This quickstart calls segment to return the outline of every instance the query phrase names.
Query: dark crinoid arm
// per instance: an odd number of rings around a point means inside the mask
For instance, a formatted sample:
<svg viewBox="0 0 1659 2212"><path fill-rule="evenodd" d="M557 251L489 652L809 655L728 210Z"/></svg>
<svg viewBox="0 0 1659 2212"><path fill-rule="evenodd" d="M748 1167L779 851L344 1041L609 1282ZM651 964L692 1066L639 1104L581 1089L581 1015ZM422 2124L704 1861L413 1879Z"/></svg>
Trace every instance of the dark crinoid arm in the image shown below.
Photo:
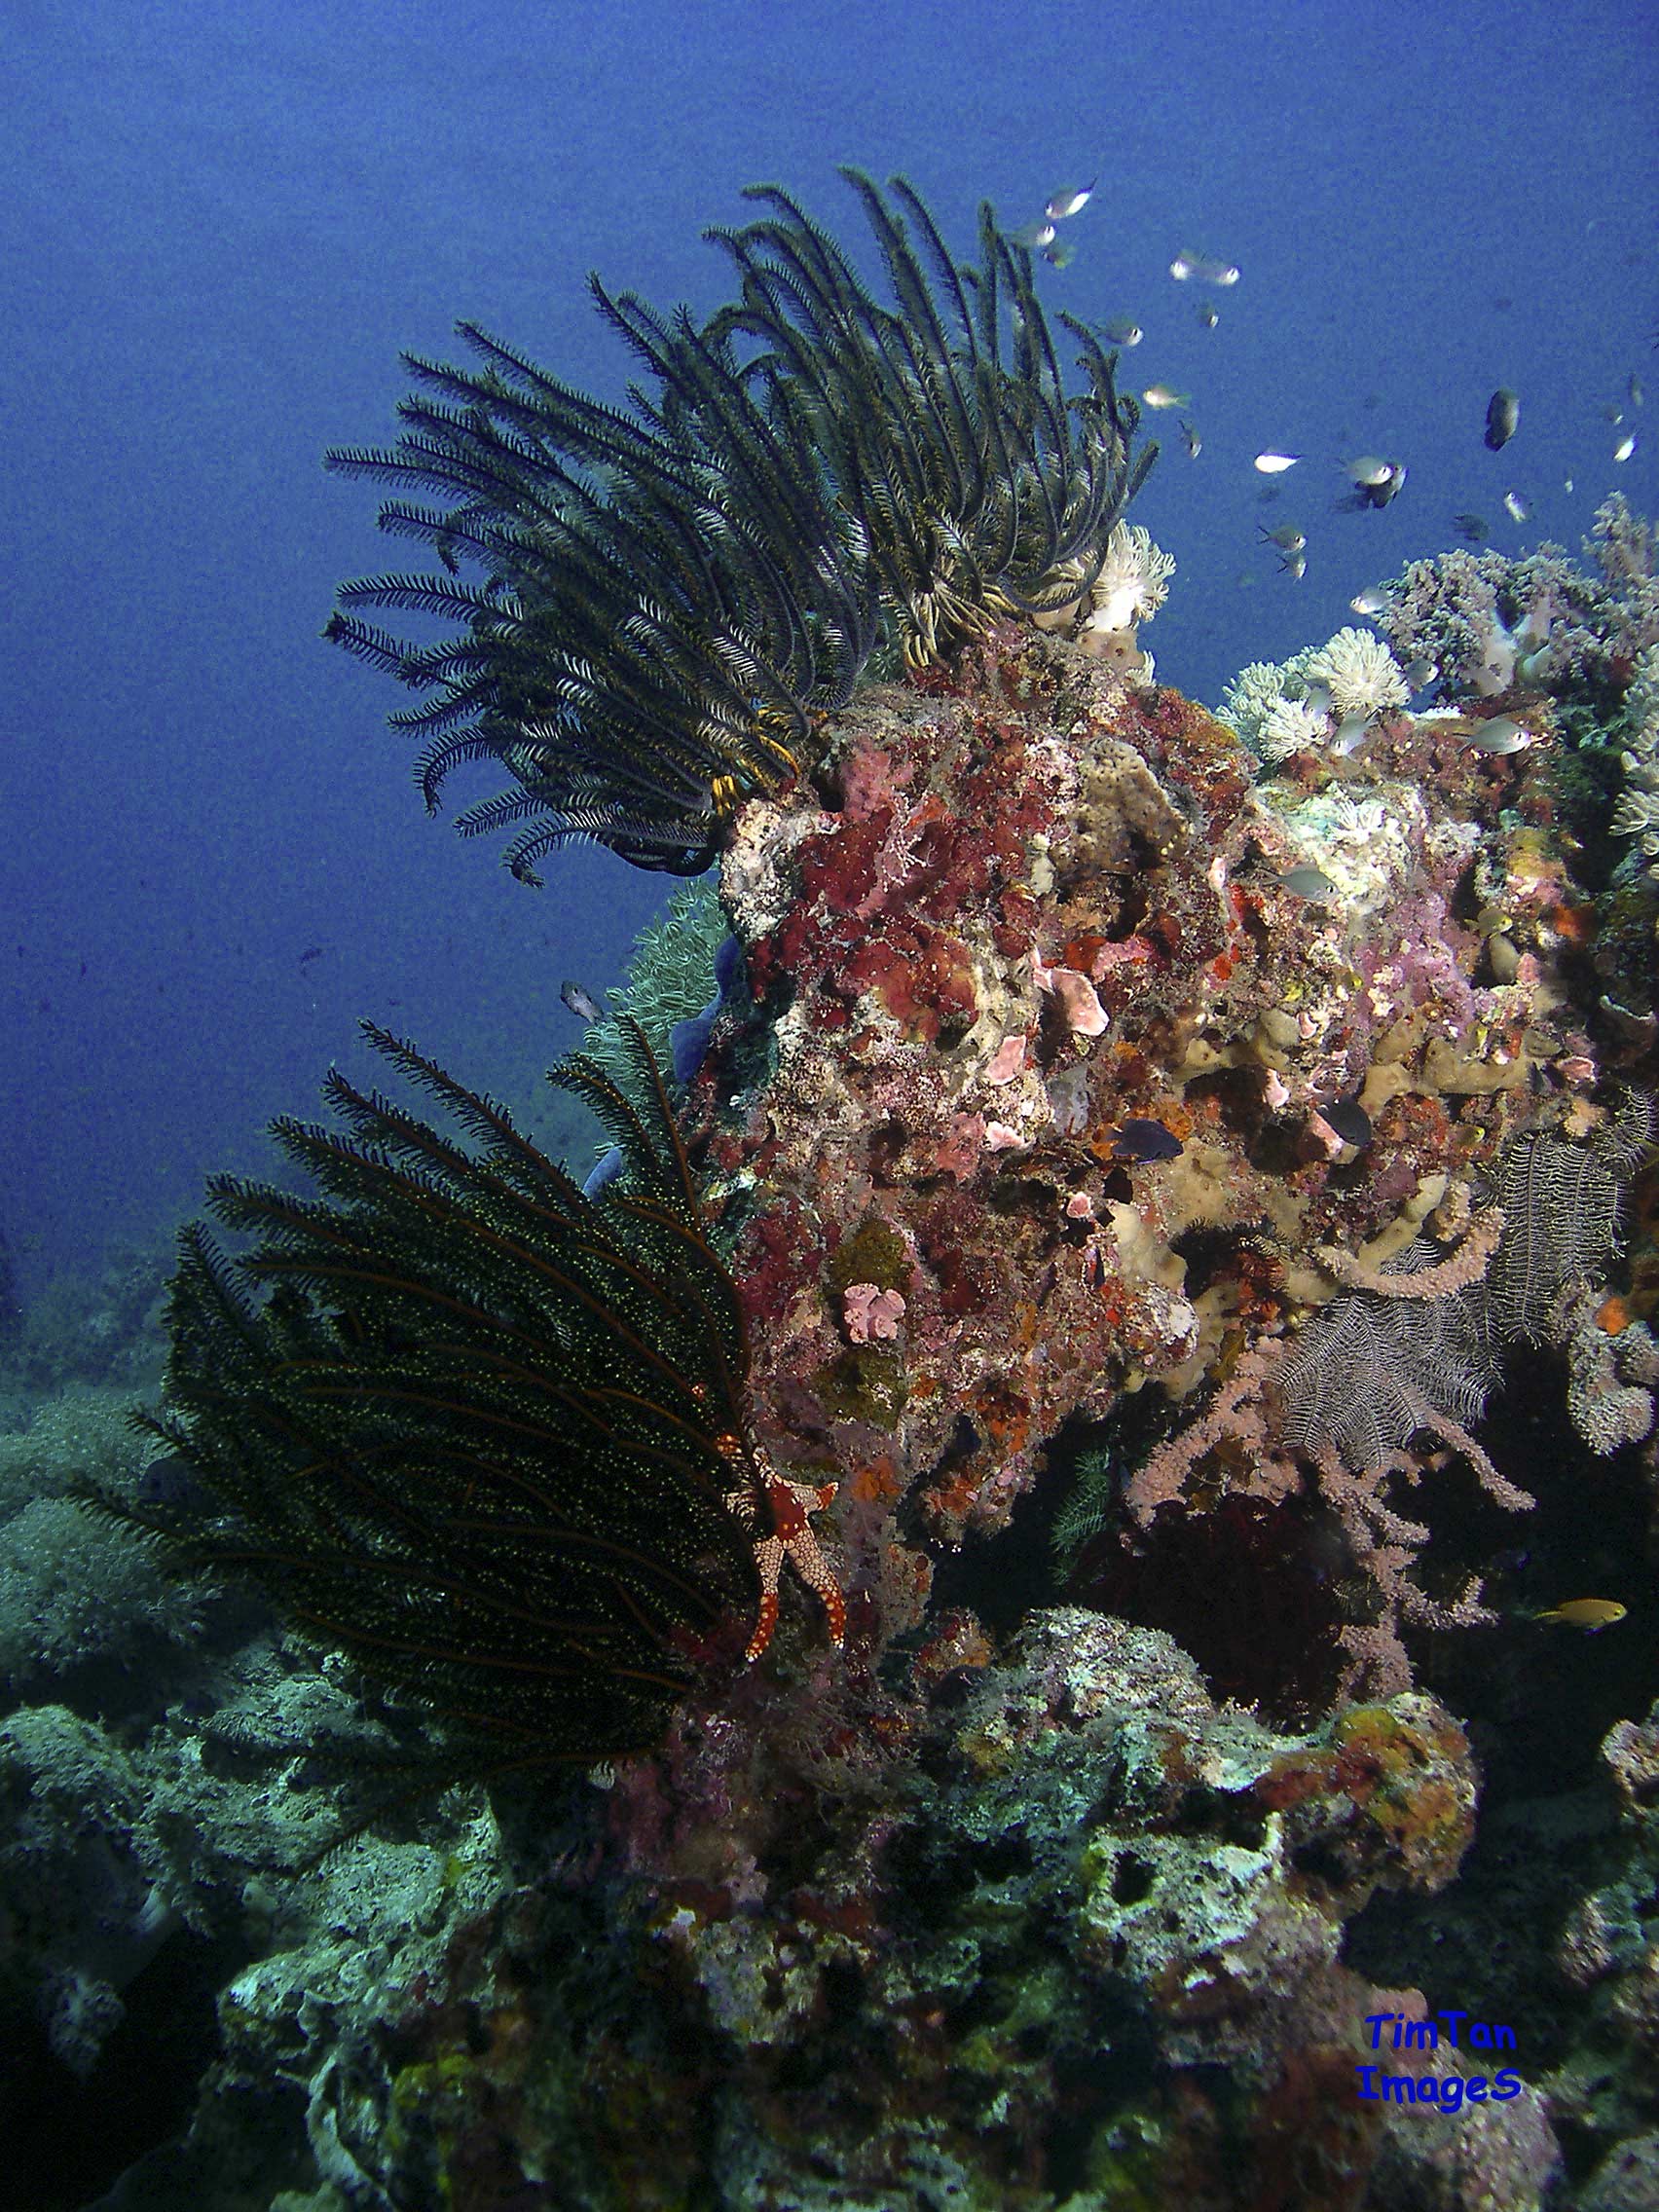
<svg viewBox="0 0 1659 2212"><path fill-rule="evenodd" d="M154 1426L193 1469L213 1509L145 1521L187 1565L260 1584L290 1621L418 1696L440 1721L454 1772L474 1775L633 1750L652 1743L710 1647L737 1649L759 1590L751 1536L726 1502L743 1476L745 1330L733 1282L712 1246L649 1049L629 1024L638 1107L596 1066L578 1057L553 1077L590 1101L622 1150L626 1173L593 1200L516 1129L504 1112L376 1027L368 1038L398 1074L434 1095L470 1145L333 1073L326 1088L343 1129L278 1122L280 1148L320 1189L315 1198L226 1177L213 1184L212 1213L252 1246L230 1260L201 1227L187 1231L171 1294L167 1414Z"/></svg>
<svg viewBox="0 0 1659 2212"><path fill-rule="evenodd" d="M419 771L429 807L456 764L488 755L509 769L517 786L491 809L461 817L468 830L529 820L507 858L526 881L543 851L587 837L644 866L699 873L717 851L724 821L743 797L781 790L803 766L814 717L844 702L874 640L875 608L814 456L771 422L746 391L732 365L683 314L667 320L595 286L600 307L657 380L655 392L632 391L633 411L608 408L565 386L471 324L461 328L482 370L407 359L420 387L399 407L406 430L392 450L336 449L328 465L439 500L396 498L381 508L383 529L428 544L450 575L383 574L344 585L326 635L426 697L391 719L429 738ZM379 610L458 618L464 631L428 646L405 643L368 618ZM463 558L484 571L482 586L458 580Z"/></svg>
<svg viewBox="0 0 1659 2212"><path fill-rule="evenodd" d="M527 881L543 854L576 837L600 841L640 866L697 873L715 859L735 807L811 768L825 719L843 705L885 630L914 668L942 656L1003 616L1055 612L1085 592L1157 449L1130 450L1139 413L1114 387L1114 361L1080 324L1059 318L1081 346L1082 387L1068 389L1030 263L980 209L979 265L957 268L922 200L900 178L884 193L848 169L885 273L891 302L873 295L843 249L778 188L754 189L767 214L743 229L712 232L735 265L741 295L701 323L593 284L596 301L642 369L622 408L585 396L471 323L460 327L476 368L405 357L417 387L398 407L404 431L391 449L336 448L328 465L391 486L381 527L435 552L444 574L387 573L346 584L325 634L424 696L390 719L425 740L418 773L429 807L459 765L491 756L515 779L508 792L461 815L463 832L518 828L507 862ZM406 643L372 617L417 614L461 625L436 644Z"/></svg>
<svg viewBox="0 0 1659 2212"><path fill-rule="evenodd" d="M1114 361L1080 323L1060 318L1080 345L1086 388L1069 394L1027 252L1013 245L981 207L978 265L955 266L921 197L901 177L886 196L857 169L841 170L862 203L894 296L891 309L871 294L844 251L776 186L750 189L769 213L742 229L711 231L740 272L742 299L714 324L758 348L749 372L768 389L775 414L803 425L858 532L907 662L917 667L943 654L1000 615L1051 611L1073 601L1097 572L1113 526L1143 481L1157 447L1130 454L1139 409L1115 389Z"/></svg>

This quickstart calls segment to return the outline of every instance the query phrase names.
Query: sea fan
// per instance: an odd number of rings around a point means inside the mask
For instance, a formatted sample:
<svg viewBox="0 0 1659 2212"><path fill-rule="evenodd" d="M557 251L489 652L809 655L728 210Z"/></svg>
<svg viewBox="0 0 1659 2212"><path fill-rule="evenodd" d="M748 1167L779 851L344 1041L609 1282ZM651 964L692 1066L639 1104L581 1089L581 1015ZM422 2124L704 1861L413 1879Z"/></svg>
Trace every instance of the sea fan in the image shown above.
<svg viewBox="0 0 1659 2212"><path fill-rule="evenodd" d="M1331 1301L1307 1325L1272 1379L1286 1442L1311 1456L1331 1448L1356 1473L1377 1469L1424 1426L1427 1412L1466 1426L1480 1416L1499 1373L1481 1286L1477 1283L1458 1293L1436 1299L1392 1298L1368 1289L1347 1292ZM1409 1274L1432 1264L1439 1256L1427 1239L1418 1239L1395 1256L1383 1272Z"/></svg>

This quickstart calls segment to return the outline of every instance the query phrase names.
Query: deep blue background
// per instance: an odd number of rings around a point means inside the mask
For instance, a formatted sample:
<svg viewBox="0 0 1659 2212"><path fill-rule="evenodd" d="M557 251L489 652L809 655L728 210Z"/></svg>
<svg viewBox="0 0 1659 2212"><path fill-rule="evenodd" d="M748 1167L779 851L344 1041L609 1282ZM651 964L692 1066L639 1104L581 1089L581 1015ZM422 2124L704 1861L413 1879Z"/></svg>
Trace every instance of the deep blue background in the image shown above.
<svg viewBox="0 0 1659 2212"><path fill-rule="evenodd" d="M566 974L602 990L669 884L588 851L566 854L537 895L421 813L405 749L382 726L396 688L318 641L337 579L409 562L373 529L373 489L322 476L322 447L389 437L403 348L444 353L463 313L612 397L626 365L585 299L588 269L659 304L721 297L724 267L698 228L740 218L744 182L784 181L846 236L854 223L833 164L908 173L965 251L982 195L1014 226L1057 187L1099 175L1069 270L1045 278L1051 302L1146 326L1126 379L1190 388L1205 451L1191 462L1175 431L1135 513L1181 564L1169 606L1147 635L1162 678L1213 702L1230 673L1329 635L1357 588L1448 542L1454 508L1484 512L1499 545L1578 536L1612 484L1651 512L1657 412L1632 415L1642 448L1621 470L1602 409L1647 368L1658 313L1659 18L1624 5L412 5L91 6L9 6L0 28L8 127L0 138L0 416L6 493L0 729L0 1215L27 1286L194 1207L205 1168L261 1163L269 1114L310 1108L330 1058L353 1061L353 1020L370 1013L514 1100L578 1033L557 997ZM1407 459L1408 491L1382 515L1333 516L1340 456L1359 449ZM1188 241L1242 265L1211 333L1166 263ZM1281 579L1255 540L1260 518L1309 529L1308 579ZM1480 443L1487 394L1501 381L1523 395L1522 433L1498 459ZM1267 445L1308 456L1270 507L1249 458ZM1534 502L1524 534L1502 516L1511 485Z"/></svg>

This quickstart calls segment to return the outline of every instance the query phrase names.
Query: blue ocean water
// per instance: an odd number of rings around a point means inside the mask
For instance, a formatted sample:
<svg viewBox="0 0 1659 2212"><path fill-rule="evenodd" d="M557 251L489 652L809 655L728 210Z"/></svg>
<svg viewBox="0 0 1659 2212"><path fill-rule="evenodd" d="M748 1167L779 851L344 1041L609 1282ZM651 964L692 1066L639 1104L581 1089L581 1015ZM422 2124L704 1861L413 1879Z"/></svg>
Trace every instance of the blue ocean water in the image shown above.
<svg viewBox="0 0 1659 2212"><path fill-rule="evenodd" d="M352 1023L368 1014L514 1101L579 1033L558 997L566 975L602 991L667 886L595 851L569 851L535 893L423 815L381 680L318 640L337 580L387 565L365 488L323 477L323 446L388 438L405 348L444 356L464 314L602 395L620 396L628 365L583 290L589 269L660 304L713 305L725 274L699 228L740 218L745 183L777 179L850 237L837 161L912 178L965 251L981 196L1014 225L1059 187L1099 179L1067 269L1044 274L1049 304L1145 327L1126 378L1189 390L1203 451L1189 461L1176 428L1135 512L1180 566L1151 643L1162 678L1212 703L1236 667L1328 636L1358 589L1451 542L1454 510L1484 514L1498 547L1578 538L1610 487L1652 510L1654 440L1617 467L1608 421L1659 326L1659 26L1618 5L1166 6L13 6L0 23L9 128L0 136L1 400L7 491L6 688L0 736L0 1218L24 1292L194 1208L204 1170L264 1164L268 1116L308 1106L330 1060L359 1067ZM1360 450L1404 458L1409 488L1382 513L1334 514L1342 458ZM1167 264L1189 244L1241 269L1208 330ZM1498 383L1522 394L1522 431L1499 457L1482 447L1485 402ZM1281 577L1256 525L1294 519L1309 535L1306 579ZM1306 457L1275 490L1250 467L1265 447ZM1525 526L1504 516L1506 491L1530 502Z"/></svg>

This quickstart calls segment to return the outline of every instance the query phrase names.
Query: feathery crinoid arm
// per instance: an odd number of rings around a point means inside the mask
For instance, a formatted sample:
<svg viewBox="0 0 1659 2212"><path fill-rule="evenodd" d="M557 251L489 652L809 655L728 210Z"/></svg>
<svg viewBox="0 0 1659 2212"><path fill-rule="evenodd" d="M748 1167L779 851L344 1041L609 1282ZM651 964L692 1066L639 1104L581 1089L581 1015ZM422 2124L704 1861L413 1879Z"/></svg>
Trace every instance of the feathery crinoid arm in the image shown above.
<svg viewBox="0 0 1659 2212"><path fill-rule="evenodd" d="M393 448L336 448L327 465L390 487L381 527L428 545L454 580L468 560L484 571L479 586L392 572L347 584L325 634L425 697L390 719L432 736L418 772L429 807L455 765L489 754L514 777L511 791L460 818L468 833L523 822L507 864L531 883L541 856L575 838L601 842L640 866L701 873L743 799L776 794L815 763L824 718L843 706L885 628L915 669L950 653L1001 616L1053 612L1092 583L1112 530L1158 449L1130 454L1138 411L1115 390L1112 357L1077 323L1085 387L1068 390L1028 255L980 211L979 266L956 266L920 196L901 177L883 190L847 169L884 267L891 302L872 293L843 247L778 186L753 188L765 212L747 227L708 232L735 264L740 296L700 324L683 307L667 314L593 279L594 298L642 369L620 407L584 395L469 322L458 326L480 368L404 357L418 387L398 407L403 431ZM435 645L404 643L371 619L386 609L457 619L461 633Z"/></svg>
<svg viewBox="0 0 1659 2212"><path fill-rule="evenodd" d="M250 1245L233 1260L202 1227L186 1231L171 1293L167 1414L157 1426L212 1500L211 1510L136 1517L187 1565L260 1584L287 1618L424 1700L475 1774L636 1749L655 1740L717 1627L753 1609L757 1586L752 1538L728 1510L730 1456L715 1440L741 1426L746 1340L734 1285L707 1238L697 1194L644 1036L632 1032L642 1104L629 1103L597 1066L569 1062L557 1079L592 1099L625 1151L626 1176L594 1200L516 1128L506 1111L385 1032L365 1024L370 1043L397 1074L434 1098L455 1135L336 1072L326 1085L335 1125L279 1121L276 1141L319 1195L224 1176L212 1184L212 1214Z"/></svg>

